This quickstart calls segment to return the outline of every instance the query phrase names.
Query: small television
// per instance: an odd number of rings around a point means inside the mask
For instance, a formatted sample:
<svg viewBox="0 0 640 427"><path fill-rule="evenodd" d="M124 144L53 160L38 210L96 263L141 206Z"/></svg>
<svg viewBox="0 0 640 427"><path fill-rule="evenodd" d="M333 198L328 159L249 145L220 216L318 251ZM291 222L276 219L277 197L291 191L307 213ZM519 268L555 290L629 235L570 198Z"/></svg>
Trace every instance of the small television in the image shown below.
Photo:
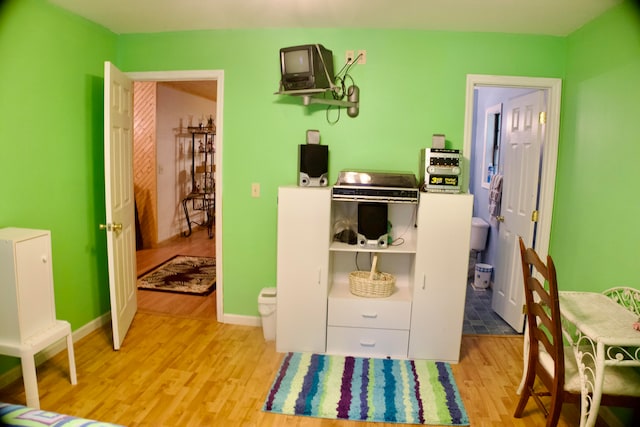
<svg viewBox="0 0 640 427"><path fill-rule="evenodd" d="M326 89L330 89L333 87L334 77L333 60L332 51L319 44L304 45L282 48L280 50L281 78L281 85L283 90L288 91L296 91Z"/></svg>

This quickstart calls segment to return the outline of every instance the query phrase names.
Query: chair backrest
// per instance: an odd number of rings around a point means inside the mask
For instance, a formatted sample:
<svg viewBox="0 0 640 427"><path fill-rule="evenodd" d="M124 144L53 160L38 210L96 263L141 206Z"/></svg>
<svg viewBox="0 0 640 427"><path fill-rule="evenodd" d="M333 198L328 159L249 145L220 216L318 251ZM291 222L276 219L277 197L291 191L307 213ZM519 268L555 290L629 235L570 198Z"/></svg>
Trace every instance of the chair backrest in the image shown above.
<svg viewBox="0 0 640 427"><path fill-rule="evenodd" d="M619 287L614 287L603 291L603 294L607 296L615 301L638 316L640 316L640 290L634 288L621 286Z"/></svg>
<svg viewBox="0 0 640 427"><path fill-rule="evenodd" d="M526 306L525 311L527 316L529 344L529 363L534 363L536 372L552 395L563 392L565 376L564 352L556 273L555 267L551 256L547 256L547 264L543 262L532 248L526 248L522 239L519 238L520 251L522 263ZM545 279L541 284L539 277ZM548 292L544 286L545 282L548 287Z"/></svg>

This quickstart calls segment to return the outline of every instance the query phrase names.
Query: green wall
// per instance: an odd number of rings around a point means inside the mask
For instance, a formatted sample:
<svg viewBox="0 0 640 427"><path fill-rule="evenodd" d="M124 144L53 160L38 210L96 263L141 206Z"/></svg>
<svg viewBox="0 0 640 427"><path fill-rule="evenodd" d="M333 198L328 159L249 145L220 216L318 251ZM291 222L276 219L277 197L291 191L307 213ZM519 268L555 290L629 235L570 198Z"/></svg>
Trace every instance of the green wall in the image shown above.
<svg viewBox="0 0 640 427"><path fill-rule="evenodd" d="M103 61L115 58L117 37L104 29L39 0L10 0L0 5L0 167L0 227L11 226L51 230L57 316L71 322L73 329L77 329L109 310L108 280L105 261L106 247L105 239L96 226L104 221L103 150ZM16 361L0 357L0 372Z"/></svg>
<svg viewBox="0 0 640 427"><path fill-rule="evenodd" d="M296 183L297 165L297 145L305 142L306 129L320 129L322 142L330 147L330 181L334 182L341 168L360 168L408 171L418 174L419 149L430 145L432 133L445 133L451 147L462 148L465 104L466 75L470 73L560 77L564 76L565 38L554 37L415 31L308 29L221 31L124 35L119 38L118 65L125 71L141 71L187 69L225 69L224 102L223 207L224 307L227 314L257 315L257 296L262 286L275 286L277 187ZM302 107L300 99L275 96L279 80L279 48L292 45L318 42L333 50L337 70L341 67L346 49L367 49L367 65L356 65L350 73L361 90L360 115L350 119L343 110L337 125L327 123L325 106ZM250 185L254 182L261 183L261 198L251 198ZM330 120L338 118L336 109L329 111Z"/></svg>
<svg viewBox="0 0 640 427"><path fill-rule="evenodd" d="M616 285L639 287L637 263L639 254L640 230L635 223L640 216L640 203L636 186L640 181L640 131L637 124L640 113L640 17L638 8L627 2L602 16L567 38L567 72L564 88L562 130L560 142L556 197L550 252L557 264L559 284L563 289L600 291Z"/></svg>

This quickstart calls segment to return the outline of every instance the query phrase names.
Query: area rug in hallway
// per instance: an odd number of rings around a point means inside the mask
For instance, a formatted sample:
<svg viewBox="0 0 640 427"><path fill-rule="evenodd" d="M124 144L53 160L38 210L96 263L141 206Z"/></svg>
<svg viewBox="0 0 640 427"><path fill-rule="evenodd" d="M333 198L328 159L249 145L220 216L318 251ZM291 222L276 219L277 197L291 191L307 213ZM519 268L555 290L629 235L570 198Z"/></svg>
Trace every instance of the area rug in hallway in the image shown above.
<svg viewBox="0 0 640 427"><path fill-rule="evenodd" d="M178 255L170 259L159 266L141 276L138 280L138 289L188 294L207 296L215 290L216 280L216 269L215 258Z"/></svg>
<svg viewBox="0 0 640 427"><path fill-rule="evenodd" d="M300 415L324 418L396 423L439 425L469 425L468 417L448 363L419 360L402 360L380 359L300 353L287 353L263 405L263 411L291 415Z"/></svg>

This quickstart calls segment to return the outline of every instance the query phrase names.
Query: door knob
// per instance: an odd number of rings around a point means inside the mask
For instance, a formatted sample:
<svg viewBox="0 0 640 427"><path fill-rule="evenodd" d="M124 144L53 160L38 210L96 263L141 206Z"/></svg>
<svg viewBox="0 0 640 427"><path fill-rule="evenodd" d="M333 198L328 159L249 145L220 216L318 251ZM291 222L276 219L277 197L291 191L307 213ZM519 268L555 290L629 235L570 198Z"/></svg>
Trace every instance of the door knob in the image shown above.
<svg viewBox="0 0 640 427"><path fill-rule="evenodd" d="M115 224L100 224L99 227L100 230L112 231L121 232L123 227L121 223L117 223Z"/></svg>
<svg viewBox="0 0 640 427"><path fill-rule="evenodd" d="M499 222L504 222L504 216L496 216L496 220Z"/></svg>

